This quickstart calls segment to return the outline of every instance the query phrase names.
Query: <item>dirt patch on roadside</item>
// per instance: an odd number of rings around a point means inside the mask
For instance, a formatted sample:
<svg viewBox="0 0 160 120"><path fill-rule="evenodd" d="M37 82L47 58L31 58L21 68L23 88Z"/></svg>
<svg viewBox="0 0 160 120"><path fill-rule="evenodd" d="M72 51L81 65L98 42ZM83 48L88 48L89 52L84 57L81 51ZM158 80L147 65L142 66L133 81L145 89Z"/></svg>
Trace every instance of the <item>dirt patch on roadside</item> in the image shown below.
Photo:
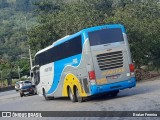
<svg viewBox="0 0 160 120"><path fill-rule="evenodd" d="M156 78L160 78L160 73L153 71L147 71L143 69L136 69L135 72L135 74L137 81L146 80L153 80L151 79L155 80Z"/></svg>

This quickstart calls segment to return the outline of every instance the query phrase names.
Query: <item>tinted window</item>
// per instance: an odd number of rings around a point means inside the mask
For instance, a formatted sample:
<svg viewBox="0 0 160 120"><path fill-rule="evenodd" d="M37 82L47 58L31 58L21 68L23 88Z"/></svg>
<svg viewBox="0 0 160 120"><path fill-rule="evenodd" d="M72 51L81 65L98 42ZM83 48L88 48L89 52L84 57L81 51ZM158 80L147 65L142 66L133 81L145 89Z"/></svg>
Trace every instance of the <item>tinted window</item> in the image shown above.
<svg viewBox="0 0 160 120"><path fill-rule="evenodd" d="M32 85L27 85L29 86L22 86L22 89L27 89L32 87Z"/></svg>
<svg viewBox="0 0 160 120"><path fill-rule="evenodd" d="M32 83L29 81L25 81L25 83Z"/></svg>
<svg viewBox="0 0 160 120"><path fill-rule="evenodd" d="M96 31L90 32L88 33L90 42L90 45L93 46L98 45L111 43L123 41L123 37L122 30L119 28L114 28L110 29L104 29Z"/></svg>
<svg viewBox="0 0 160 120"><path fill-rule="evenodd" d="M65 42L50 49L37 55L35 59L36 63L36 65L45 65L45 64L60 60L65 58L69 57L82 53L82 49L81 36L78 36L74 38Z"/></svg>

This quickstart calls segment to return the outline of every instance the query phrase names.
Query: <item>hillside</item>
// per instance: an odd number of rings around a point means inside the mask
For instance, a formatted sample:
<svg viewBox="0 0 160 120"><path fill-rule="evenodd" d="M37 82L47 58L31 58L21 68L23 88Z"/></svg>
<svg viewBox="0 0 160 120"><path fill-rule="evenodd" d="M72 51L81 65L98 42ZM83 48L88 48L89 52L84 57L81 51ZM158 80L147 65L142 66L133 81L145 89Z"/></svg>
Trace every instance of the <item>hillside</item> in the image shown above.
<svg viewBox="0 0 160 120"><path fill-rule="evenodd" d="M7 78L11 77L12 78L16 78L19 76L18 73L18 65L20 68L19 73L20 71L21 76L25 75L29 75L29 59L28 61L29 56L29 52L28 51L29 47L28 40L29 42L28 32L29 30L38 24L37 21L38 12L36 11L38 6L34 5L40 2L42 2L45 0L0 0L0 71L3 71L3 75L2 78ZM54 2L59 1L57 0L47 0ZM69 1L71 0L67 0L67 2ZM34 54L31 55L34 56Z"/></svg>
<svg viewBox="0 0 160 120"><path fill-rule="evenodd" d="M1 62L0 66L0 70L3 70L4 77L8 77L8 75L6 74L14 73L14 76L18 76L17 74L18 66L21 66L21 71L23 74L21 75L28 74L29 74L29 70L28 72L29 67L28 59L25 59L29 57L28 53L27 38L27 30L28 30L33 26L37 24L36 19L36 15L34 14L34 10L36 9L35 5L31 4L37 0L0 0L0 62ZM23 63L24 65L20 64Z"/></svg>

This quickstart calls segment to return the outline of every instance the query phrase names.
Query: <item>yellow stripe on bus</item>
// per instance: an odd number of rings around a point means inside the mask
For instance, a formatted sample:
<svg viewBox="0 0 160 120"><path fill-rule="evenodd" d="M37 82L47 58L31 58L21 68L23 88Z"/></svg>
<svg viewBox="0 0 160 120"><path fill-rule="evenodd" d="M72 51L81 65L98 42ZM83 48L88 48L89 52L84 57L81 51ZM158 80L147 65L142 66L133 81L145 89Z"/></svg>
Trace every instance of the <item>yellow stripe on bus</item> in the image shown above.
<svg viewBox="0 0 160 120"><path fill-rule="evenodd" d="M77 87L80 94L80 96L84 97L88 96L87 95L83 88L82 87L81 83L80 82L76 76L72 74L68 73L70 74L67 74L64 80L63 86L62 90L63 88L62 92L62 96L63 96L67 97L68 95L67 87L69 86L71 89L73 94L73 89L75 85Z"/></svg>

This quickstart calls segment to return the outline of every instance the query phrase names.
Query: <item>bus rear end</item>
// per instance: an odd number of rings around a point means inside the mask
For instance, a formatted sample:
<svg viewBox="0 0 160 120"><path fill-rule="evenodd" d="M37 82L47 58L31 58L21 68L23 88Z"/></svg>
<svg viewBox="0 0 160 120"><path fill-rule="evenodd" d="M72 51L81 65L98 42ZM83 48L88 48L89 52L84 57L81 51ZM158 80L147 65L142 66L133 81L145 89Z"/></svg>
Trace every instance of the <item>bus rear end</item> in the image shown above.
<svg viewBox="0 0 160 120"><path fill-rule="evenodd" d="M128 88L135 87L136 83L134 72L134 66L131 60L131 54L129 49L129 45L127 39L125 30L123 26L118 24L114 25L109 25L98 27L93 28L88 31L88 37L90 45L90 50L92 58L93 65L93 69L89 70L88 72L89 76L90 86L91 95L107 92L113 91L117 91Z"/></svg>

